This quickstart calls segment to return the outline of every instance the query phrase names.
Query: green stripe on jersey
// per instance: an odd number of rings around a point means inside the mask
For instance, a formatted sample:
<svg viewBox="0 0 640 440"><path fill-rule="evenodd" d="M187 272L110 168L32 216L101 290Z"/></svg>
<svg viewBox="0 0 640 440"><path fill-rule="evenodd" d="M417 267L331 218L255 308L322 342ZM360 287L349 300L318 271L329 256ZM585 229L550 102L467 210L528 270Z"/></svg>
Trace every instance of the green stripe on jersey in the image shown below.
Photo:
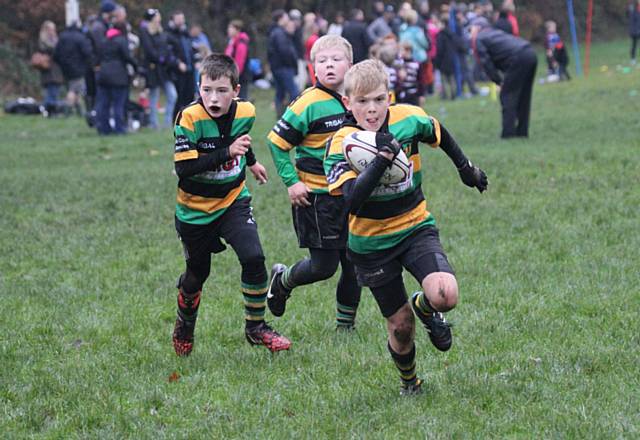
<svg viewBox="0 0 640 440"><path fill-rule="evenodd" d="M430 226L435 226L435 219L431 214L424 221L414 226L393 234L374 236L358 236L349 232L348 241L348 248L354 252L361 254L366 254L382 250L391 248L397 245L414 232L420 229Z"/></svg>
<svg viewBox="0 0 640 440"><path fill-rule="evenodd" d="M216 220L225 212L227 208L220 209L210 213L191 209L181 204L177 203L176 206L176 217L181 221L186 223L203 225L204 224L208 224ZM250 197L250 193L245 186L235 200L239 200L243 198Z"/></svg>

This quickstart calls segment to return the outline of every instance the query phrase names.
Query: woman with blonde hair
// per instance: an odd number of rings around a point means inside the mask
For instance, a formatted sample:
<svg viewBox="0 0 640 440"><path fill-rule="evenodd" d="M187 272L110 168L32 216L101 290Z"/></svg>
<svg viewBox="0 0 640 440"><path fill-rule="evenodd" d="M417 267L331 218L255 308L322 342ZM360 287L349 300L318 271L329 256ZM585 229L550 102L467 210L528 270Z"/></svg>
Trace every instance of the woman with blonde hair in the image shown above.
<svg viewBox="0 0 640 440"><path fill-rule="evenodd" d="M58 37L55 24L51 20L47 20L42 23L39 34L38 45L37 51L32 57L31 62L33 66L40 71L41 83L43 90L44 100L43 104L48 114L52 114L57 110L58 104L58 99L63 81L63 74L58 64L54 62L53 57L56 46L58 42Z"/></svg>
<svg viewBox="0 0 640 440"><path fill-rule="evenodd" d="M171 80L169 73L172 67L177 67L178 61L173 54L169 46L168 37L162 28L160 12L156 9L148 9L144 16L147 25L141 28L140 34L143 51L143 59L145 70L146 86L149 90L150 118L150 127L158 129L158 104L161 88L164 92L166 97L164 128L171 128L173 124L172 116L177 98L177 92L174 84Z"/></svg>

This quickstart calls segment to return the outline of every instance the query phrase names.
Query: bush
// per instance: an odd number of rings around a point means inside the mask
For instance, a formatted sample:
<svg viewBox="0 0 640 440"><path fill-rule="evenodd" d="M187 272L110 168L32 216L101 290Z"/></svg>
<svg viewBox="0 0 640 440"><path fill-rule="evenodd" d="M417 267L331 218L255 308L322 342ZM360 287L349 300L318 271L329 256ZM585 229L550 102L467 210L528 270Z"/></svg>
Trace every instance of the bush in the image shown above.
<svg viewBox="0 0 640 440"><path fill-rule="evenodd" d="M16 96L29 96L38 97L40 93L39 75L37 71L29 66L27 57L13 46L5 43L0 43L0 94L5 97Z"/></svg>

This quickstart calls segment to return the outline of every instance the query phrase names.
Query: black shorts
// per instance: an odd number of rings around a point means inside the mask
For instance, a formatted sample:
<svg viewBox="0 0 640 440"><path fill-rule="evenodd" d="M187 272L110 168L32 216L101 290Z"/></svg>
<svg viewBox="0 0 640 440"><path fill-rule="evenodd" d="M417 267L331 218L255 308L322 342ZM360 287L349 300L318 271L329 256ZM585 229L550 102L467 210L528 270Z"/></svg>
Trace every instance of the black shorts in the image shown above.
<svg viewBox="0 0 640 440"><path fill-rule="evenodd" d="M343 197L326 194L317 194L309 193L310 206L304 207L292 206L292 213L294 228L301 248L338 249L346 249L348 232L347 227L347 211Z"/></svg>
<svg viewBox="0 0 640 440"><path fill-rule="evenodd" d="M420 285L425 277L431 273L438 272L455 273L450 265L439 240L438 228L430 227L420 230L408 237L401 243L385 252L384 258L380 253L379 264L376 265L374 260L368 260L365 265L354 261L357 277L360 284L370 288L384 317L388 318L407 302L407 295L402 278L403 267L407 269ZM357 254L350 253L353 259Z"/></svg>
<svg viewBox="0 0 640 440"><path fill-rule="evenodd" d="M381 253L377 259L363 259L361 255L350 252L349 256L355 265L358 281L362 286L377 287L383 286L402 274L403 268L407 269L419 283L429 274L435 272L445 272L454 274L439 240L438 228L432 227L427 227L416 232L396 246Z"/></svg>
<svg viewBox="0 0 640 440"><path fill-rule="evenodd" d="M233 202L221 216L209 224L201 225L186 223L175 218L175 224L176 230L182 243L186 262L196 264L203 261L210 261L210 254L224 251L226 247L220 239L223 239L234 248L240 261L257 256L264 256L258 234L257 225L253 216L249 198L243 198Z"/></svg>

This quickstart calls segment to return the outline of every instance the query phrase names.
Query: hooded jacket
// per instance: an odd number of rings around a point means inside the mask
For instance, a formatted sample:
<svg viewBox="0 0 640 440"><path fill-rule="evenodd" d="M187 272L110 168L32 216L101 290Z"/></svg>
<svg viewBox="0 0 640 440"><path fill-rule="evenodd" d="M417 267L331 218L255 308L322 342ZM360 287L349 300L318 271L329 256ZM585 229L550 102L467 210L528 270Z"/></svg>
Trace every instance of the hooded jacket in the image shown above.
<svg viewBox="0 0 640 440"><path fill-rule="evenodd" d="M137 70L137 64L130 54L126 37L120 30L113 28L106 31L106 38L100 51L100 56L99 69L97 75L97 82L99 85L117 87L128 86L129 80L126 64L130 64Z"/></svg>

